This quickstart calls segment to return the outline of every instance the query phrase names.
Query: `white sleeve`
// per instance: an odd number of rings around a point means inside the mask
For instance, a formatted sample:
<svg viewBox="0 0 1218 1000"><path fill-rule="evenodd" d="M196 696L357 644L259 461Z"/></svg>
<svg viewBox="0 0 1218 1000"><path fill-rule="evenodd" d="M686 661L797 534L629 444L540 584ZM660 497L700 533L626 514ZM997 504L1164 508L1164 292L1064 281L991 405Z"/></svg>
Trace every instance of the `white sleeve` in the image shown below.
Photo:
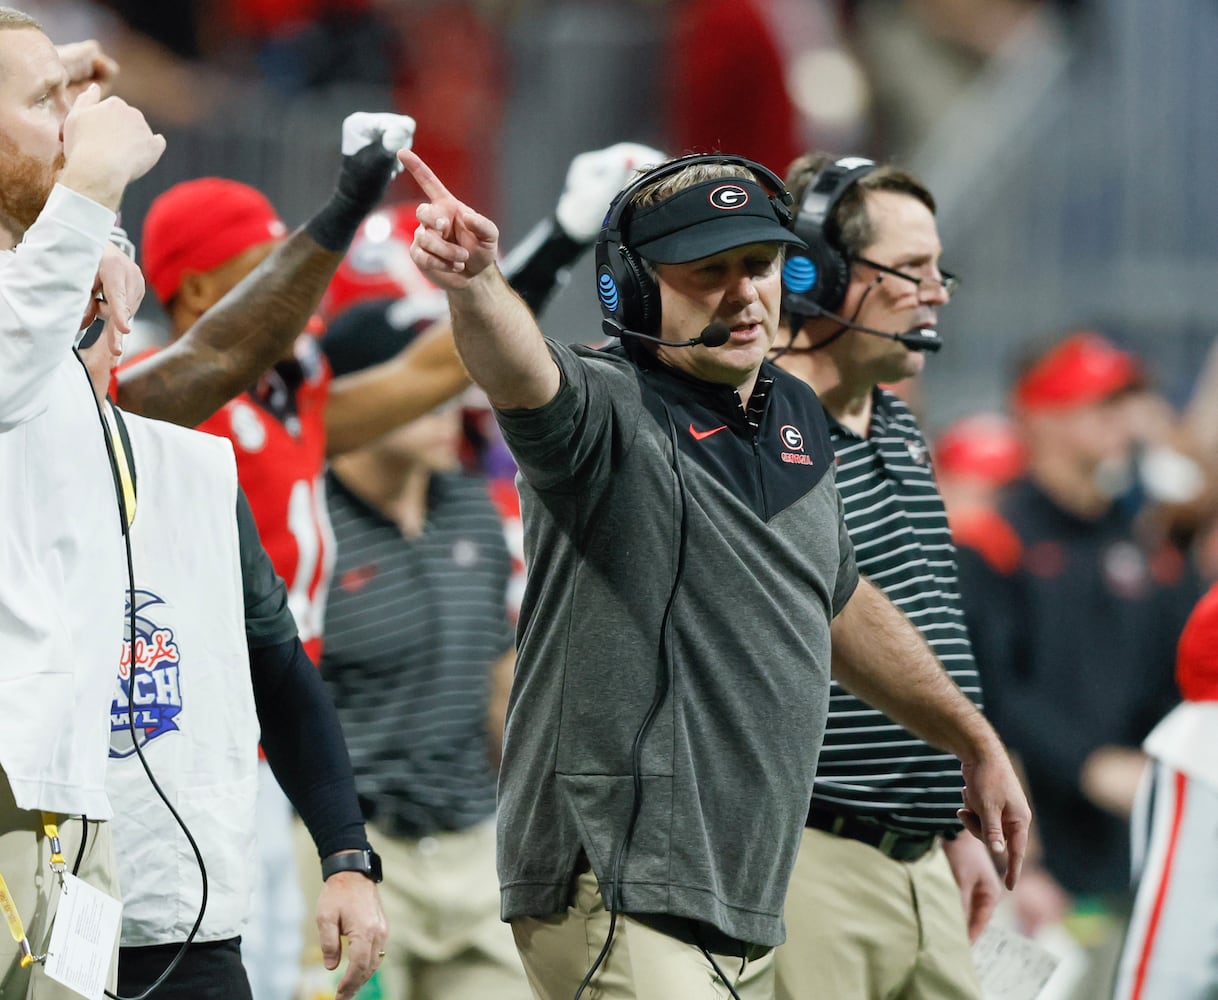
<svg viewBox="0 0 1218 1000"><path fill-rule="evenodd" d="M77 336L115 214L105 207L65 187L56 185L39 217L14 251L0 253L0 431L33 418L45 408L45 390L50 372L66 360Z"/></svg>

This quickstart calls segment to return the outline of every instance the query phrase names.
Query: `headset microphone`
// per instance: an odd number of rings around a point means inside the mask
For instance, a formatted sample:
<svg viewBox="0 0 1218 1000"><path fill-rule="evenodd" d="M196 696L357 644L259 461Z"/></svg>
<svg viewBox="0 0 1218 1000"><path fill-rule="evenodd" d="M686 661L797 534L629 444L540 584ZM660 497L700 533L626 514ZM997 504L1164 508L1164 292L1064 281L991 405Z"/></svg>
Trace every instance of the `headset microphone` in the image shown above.
<svg viewBox="0 0 1218 1000"><path fill-rule="evenodd" d="M894 333L864 326L851 321L846 318L812 303L803 302L802 307L815 315L826 317L846 328L892 340L901 343L910 350L932 353L941 349L942 343L937 330L933 328L917 328L900 333ZM825 346L826 342L815 346ZM837 339L835 334L830 340Z"/></svg>
<svg viewBox="0 0 1218 1000"><path fill-rule="evenodd" d="M684 341L671 341L623 328L614 322L613 331L616 336L621 337L629 336L668 347L686 347L704 345L713 348L721 346L730 339L730 328L721 321L714 321L705 327L697 337Z"/></svg>
<svg viewBox="0 0 1218 1000"><path fill-rule="evenodd" d="M937 329L931 328L922 328L895 335L895 339L911 350L933 353L941 349L942 345Z"/></svg>

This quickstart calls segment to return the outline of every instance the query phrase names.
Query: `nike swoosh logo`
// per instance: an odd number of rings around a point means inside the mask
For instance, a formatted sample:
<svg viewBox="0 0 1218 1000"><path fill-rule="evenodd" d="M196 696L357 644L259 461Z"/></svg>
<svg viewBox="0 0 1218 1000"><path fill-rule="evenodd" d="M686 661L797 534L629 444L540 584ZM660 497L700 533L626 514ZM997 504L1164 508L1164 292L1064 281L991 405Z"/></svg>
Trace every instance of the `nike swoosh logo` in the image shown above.
<svg viewBox="0 0 1218 1000"><path fill-rule="evenodd" d="M695 429L691 422L689 426L689 431L691 435L695 440L700 441L705 439L727 428L726 424L701 432Z"/></svg>

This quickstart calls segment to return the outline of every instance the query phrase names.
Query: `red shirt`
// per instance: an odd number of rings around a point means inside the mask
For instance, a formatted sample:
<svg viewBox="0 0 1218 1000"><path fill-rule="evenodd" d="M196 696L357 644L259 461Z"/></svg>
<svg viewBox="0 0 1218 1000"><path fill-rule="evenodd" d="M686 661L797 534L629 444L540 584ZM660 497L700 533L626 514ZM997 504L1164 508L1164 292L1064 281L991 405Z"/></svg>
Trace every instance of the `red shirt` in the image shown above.
<svg viewBox="0 0 1218 1000"><path fill-rule="evenodd" d="M335 544L325 501L323 474L326 450L325 410L332 373L313 336L304 333L297 341L296 351L301 373L299 384L289 385L276 368L264 375L252 389L231 400L197 429L230 440L235 452L239 482L248 499L263 544L275 568L288 587L289 603L305 649L315 664L320 660L324 608L335 556ZM124 368L155 353L155 348L127 360Z"/></svg>

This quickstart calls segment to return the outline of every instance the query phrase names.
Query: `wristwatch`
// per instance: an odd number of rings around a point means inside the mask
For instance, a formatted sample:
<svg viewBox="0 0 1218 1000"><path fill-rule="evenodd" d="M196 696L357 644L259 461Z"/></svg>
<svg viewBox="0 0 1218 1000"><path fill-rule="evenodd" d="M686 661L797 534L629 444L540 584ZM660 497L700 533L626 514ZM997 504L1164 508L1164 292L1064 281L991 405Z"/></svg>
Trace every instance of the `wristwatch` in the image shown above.
<svg viewBox="0 0 1218 1000"><path fill-rule="evenodd" d="M380 883L383 878L382 864L380 856L370 848L331 854L322 860L321 866L323 881L332 875L344 871L355 871L364 875L375 883Z"/></svg>

